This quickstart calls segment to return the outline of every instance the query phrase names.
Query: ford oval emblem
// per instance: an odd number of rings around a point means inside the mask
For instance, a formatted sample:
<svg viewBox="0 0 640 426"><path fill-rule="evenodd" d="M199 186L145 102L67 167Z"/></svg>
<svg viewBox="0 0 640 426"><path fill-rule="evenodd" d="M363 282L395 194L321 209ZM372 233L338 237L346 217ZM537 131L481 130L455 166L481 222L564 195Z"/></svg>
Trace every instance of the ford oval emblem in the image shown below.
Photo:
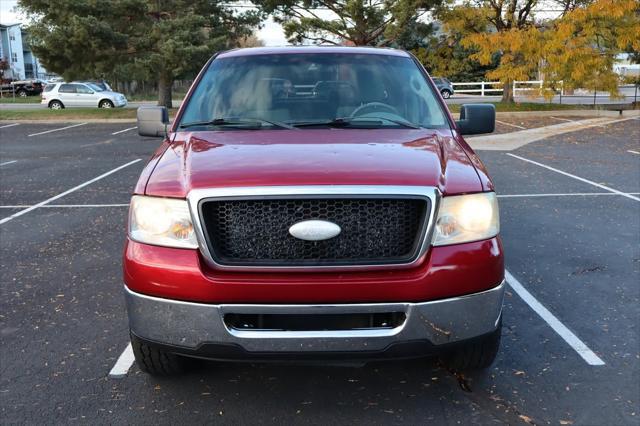
<svg viewBox="0 0 640 426"><path fill-rule="evenodd" d="M306 221L299 222L289 227L289 233L295 238L307 241L321 241L330 239L340 234L341 228L336 224L328 221L320 220L308 220Z"/></svg>

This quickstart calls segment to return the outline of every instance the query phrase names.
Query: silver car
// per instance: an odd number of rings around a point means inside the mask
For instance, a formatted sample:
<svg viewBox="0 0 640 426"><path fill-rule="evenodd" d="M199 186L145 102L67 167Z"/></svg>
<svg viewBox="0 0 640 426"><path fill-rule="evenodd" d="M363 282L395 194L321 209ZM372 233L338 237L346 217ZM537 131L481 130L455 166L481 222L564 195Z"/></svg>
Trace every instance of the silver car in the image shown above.
<svg viewBox="0 0 640 426"><path fill-rule="evenodd" d="M106 108L123 107L127 105L127 99L123 94L116 92L101 89L100 87L92 83L72 82L74 83L58 83L48 84L42 93L41 105L46 105L51 109L61 109L67 107L93 107Z"/></svg>
<svg viewBox="0 0 640 426"><path fill-rule="evenodd" d="M449 99L454 93L454 89L452 83L448 79L440 77L433 77L433 80L441 94L444 99Z"/></svg>

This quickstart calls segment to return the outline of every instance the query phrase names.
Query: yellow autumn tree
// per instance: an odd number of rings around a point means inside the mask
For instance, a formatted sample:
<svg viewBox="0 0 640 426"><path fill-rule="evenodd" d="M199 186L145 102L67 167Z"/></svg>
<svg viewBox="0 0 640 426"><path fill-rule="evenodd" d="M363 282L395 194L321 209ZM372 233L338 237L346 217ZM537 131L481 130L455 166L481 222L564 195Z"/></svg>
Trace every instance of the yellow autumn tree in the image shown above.
<svg viewBox="0 0 640 426"><path fill-rule="evenodd" d="M501 55L498 67L486 73L487 78L500 81L504 86L503 101L513 102L512 82L517 79L527 79L532 67L532 58L530 50L537 48L526 41L532 37L536 38L538 34L534 27L534 9L537 4L537 0L466 0L462 3L449 9L441 9L438 17L443 21L445 31L457 34L462 34L461 45L475 52L468 59L477 61L483 65L489 65L496 55Z"/></svg>
<svg viewBox="0 0 640 426"><path fill-rule="evenodd" d="M492 33L474 34L467 37L461 42L467 47L474 47L479 50L470 57L477 60L482 64L490 63L494 54L500 54L500 61L496 68L487 72L486 77L491 80L501 81L503 88L503 102L513 102L513 82L517 80L528 80L538 67L542 56L544 47L543 34L538 28L531 26L521 28L513 28L504 31Z"/></svg>
<svg viewBox="0 0 640 426"><path fill-rule="evenodd" d="M557 86L561 80L564 87L569 89L582 88L607 91L614 96L618 93L619 77L613 70L613 65L617 55L629 49L640 51L640 3L636 0L597 0L585 7L575 9L553 23L553 27L544 37L543 64L542 71L545 76L545 85L548 87Z"/></svg>
<svg viewBox="0 0 640 426"><path fill-rule="evenodd" d="M563 82L565 88L582 87L592 89L607 90L613 94L617 93L618 82L612 66L616 56L631 46L637 51L640 41L639 0L558 0L554 3L563 11L556 19L537 19L535 14L538 0L474 0L454 7L441 15L446 30L463 33L461 44L476 51L469 58L485 65L491 63L498 54L500 58L498 66L486 74L486 78L499 81L504 85L503 102L513 102L512 83L516 80L527 80L540 71L545 77L545 89L556 88ZM479 19L487 21L486 31L473 31ZM543 94L553 93L546 89Z"/></svg>

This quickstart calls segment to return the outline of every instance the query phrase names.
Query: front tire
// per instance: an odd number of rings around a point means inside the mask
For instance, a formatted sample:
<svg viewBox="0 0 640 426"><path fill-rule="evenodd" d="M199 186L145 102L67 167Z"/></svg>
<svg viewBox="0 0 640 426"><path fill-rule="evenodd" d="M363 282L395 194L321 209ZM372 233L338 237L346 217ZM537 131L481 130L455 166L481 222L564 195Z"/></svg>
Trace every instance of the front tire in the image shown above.
<svg viewBox="0 0 640 426"><path fill-rule="evenodd" d="M64 108L64 106L61 101L53 100L48 105L50 109L55 110L60 110Z"/></svg>
<svg viewBox="0 0 640 426"><path fill-rule="evenodd" d="M22 98L26 98L28 94L25 90L20 90L17 92L17 96Z"/></svg>
<svg viewBox="0 0 640 426"><path fill-rule="evenodd" d="M451 92L448 90L443 90L442 89L441 94L444 99L449 99L451 96Z"/></svg>
<svg viewBox="0 0 640 426"><path fill-rule="evenodd" d="M101 108L105 109L114 108L114 104L109 100L102 100L99 104L99 108Z"/></svg>
<svg viewBox="0 0 640 426"><path fill-rule="evenodd" d="M133 352L136 362L142 371L154 376L165 376L179 374L185 370L185 359L177 355L160 349L154 346L149 345L132 334L130 335Z"/></svg>
<svg viewBox="0 0 640 426"><path fill-rule="evenodd" d="M480 339L467 344L461 348L454 351L448 354L446 359L442 359L446 366L455 371L476 370L486 369L492 365L496 357L500 347L502 324L501 318L497 329L489 335Z"/></svg>

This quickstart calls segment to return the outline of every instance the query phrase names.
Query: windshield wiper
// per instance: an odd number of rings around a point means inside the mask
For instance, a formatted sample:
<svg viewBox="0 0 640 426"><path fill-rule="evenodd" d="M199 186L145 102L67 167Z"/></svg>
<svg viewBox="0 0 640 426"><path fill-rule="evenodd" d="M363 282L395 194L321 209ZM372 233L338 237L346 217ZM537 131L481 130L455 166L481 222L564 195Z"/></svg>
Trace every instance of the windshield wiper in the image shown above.
<svg viewBox="0 0 640 426"><path fill-rule="evenodd" d="M240 126L253 125L249 127L262 127L263 123L269 124L275 127L287 129L294 129L296 128L286 123L259 118L216 118L212 120L206 121L191 122L182 124L178 127L183 128L202 126Z"/></svg>
<svg viewBox="0 0 640 426"><path fill-rule="evenodd" d="M352 125L376 125L381 126L383 121L387 121L404 127L417 129L421 127L407 121L392 119L384 117L374 117L368 116L366 117L340 117L327 121L314 121L308 122L292 123L293 126L298 127L328 126L331 127L346 127Z"/></svg>
<svg viewBox="0 0 640 426"><path fill-rule="evenodd" d="M409 128L418 129L422 127L418 125L413 123L406 120L401 120L384 117L372 116L368 116L368 114L365 118L364 116L363 119L376 119L385 120L398 125Z"/></svg>

